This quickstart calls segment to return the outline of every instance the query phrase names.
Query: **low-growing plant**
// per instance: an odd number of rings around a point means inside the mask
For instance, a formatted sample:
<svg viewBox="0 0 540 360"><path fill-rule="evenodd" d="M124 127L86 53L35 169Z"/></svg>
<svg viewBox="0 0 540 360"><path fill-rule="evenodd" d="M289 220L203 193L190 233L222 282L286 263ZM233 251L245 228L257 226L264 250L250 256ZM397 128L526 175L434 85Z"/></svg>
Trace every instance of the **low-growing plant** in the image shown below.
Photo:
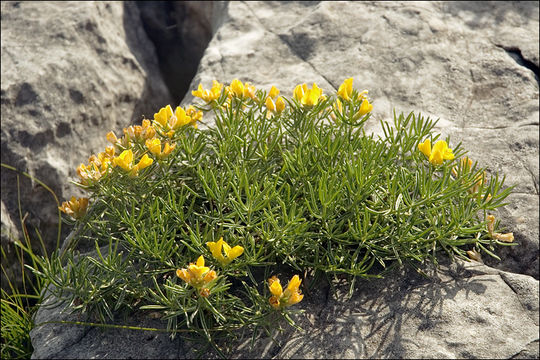
<svg viewBox="0 0 540 360"><path fill-rule="evenodd" d="M221 354L226 349L215 341L223 334L235 335L240 328L270 332L280 317L293 324L290 312L302 299L307 279L325 275L366 278L383 276L389 269L406 264L417 266L427 260L436 263L439 253L478 260L481 253L494 254L494 245L512 245L513 234L500 234L491 212L502 205L510 191L496 173L488 178L484 169L466 157L460 143L450 148L450 140L432 132L436 122L417 114L394 114L393 122L381 121L383 136L368 135L364 129L373 108L366 91L355 90L352 78L344 81L336 94L326 94L317 86L297 85L291 98L281 96L274 86L267 92L235 79L227 88L215 80L210 90L200 85L193 95L202 101L186 108L166 106L140 125L127 127L121 137L107 133L111 145L78 167L78 185L88 192L88 198L73 198L60 207L75 230L60 250L33 270L50 283L53 295L74 309L104 323L123 311L147 311L160 314L171 334L201 334ZM93 244L94 256L78 256L78 245ZM204 117L213 117L214 125L199 131L197 125Z"/></svg>

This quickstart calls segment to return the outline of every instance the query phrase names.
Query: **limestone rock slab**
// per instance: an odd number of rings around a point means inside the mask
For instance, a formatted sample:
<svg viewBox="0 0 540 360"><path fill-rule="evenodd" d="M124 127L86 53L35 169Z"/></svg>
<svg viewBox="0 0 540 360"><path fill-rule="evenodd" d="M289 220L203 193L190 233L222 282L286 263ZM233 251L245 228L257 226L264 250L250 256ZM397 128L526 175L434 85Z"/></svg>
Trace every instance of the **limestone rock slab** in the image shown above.
<svg viewBox="0 0 540 360"><path fill-rule="evenodd" d="M157 109L170 102L170 96L160 74L152 43L148 39L142 27L138 8L134 3L106 2L1 2L1 63L1 161L35 177L51 187L60 201L84 194L68 181L77 179L76 167L94 153L103 150L107 143L105 136L109 130L119 130L135 121L139 123L144 114L150 118ZM57 243L58 212L53 196L35 182L21 175L21 192L22 214L28 213L27 224L31 237L35 238L33 226L39 227L50 252ZM20 229L17 199L16 172L1 168L2 204L2 246L9 242L8 230L13 228L13 224ZM63 229L62 237L67 236L67 229Z"/></svg>
<svg viewBox="0 0 540 360"><path fill-rule="evenodd" d="M237 78L268 90L272 84L289 96L297 83L315 82L327 92L334 92L345 78L354 76L356 88L369 90L376 108L367 130L379 132L378 119L391 120L392 110L408 112L412 110L440 119L436 130L456 141L461 141L480 164L507 177L507 185L516 187L506 206L497 213L508 231L513 231L519 246L497 250L502 262L470 263L443 263L437 272L426 271L430 277L425 278L410 270L402 269L378 281L358 281L356 290L348 301L339 285L336 299L330 295L328 284L320 284L296 306L305 313L294 316L305 332L286 331L275 336L276 343L267 338L259 340L251 350L248 341L239 343L232 357L297 358L472 358L538 358L538 124L538 82L534 69L526 60L538 67L538 3L457 2L225 2L220 19L191 86L195 89L200 81L207 87L214 78L225 83ZM87 344L110 343L117 332L89 333L81 339ZM190 357L189 349L179 351L177 343L160 341L152 345L184 357ZM66 357L81 357L82 347L71 345L59 350ZM83 353L87 357L105 357L104 348ZM190 104L194 98L188 93L181 104ZM145 343L141 334L133 343ZM34 342L36 349L47 344Z"/></svg>

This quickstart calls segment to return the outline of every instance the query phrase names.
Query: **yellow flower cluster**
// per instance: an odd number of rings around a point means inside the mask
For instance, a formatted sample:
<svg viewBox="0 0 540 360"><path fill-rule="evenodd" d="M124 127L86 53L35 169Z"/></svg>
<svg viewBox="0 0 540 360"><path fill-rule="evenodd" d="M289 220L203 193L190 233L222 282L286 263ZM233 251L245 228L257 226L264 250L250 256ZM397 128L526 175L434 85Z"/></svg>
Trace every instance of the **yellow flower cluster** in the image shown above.
<svg viewBox="0 0 540 360"><path fill-rule="evenodd" d="M161 108L159 112L154 114L154 126L156 126L171 139L176 130L186 125L190 125L197 129L197 121L202 120L202 111L197 111L191 104L185 111L182 107L178 106L173 113L171 106L167 105L165 108Z"/></svg>
<svg viewBox="0 0 540 360"><path fill-rule="evenodd" d="M191 262L186 270L186 268L176 270L176 275L190 285L199 290L199 294L204 297L208 297L210 294L209 284L217 278L217 274L214 270L210 270L210 268L205 266L205 262L202 254L197 260L195 264Z"/></svg>
<svg viewBox="0 0 540 360"><path fill-rule="evenodd" d="M145 144L150 152L156 156L157 158L162 159L166 157L175 149L176 145L177 144L170 145L168 141L164 143L164 146L162 150L162 146L161 141L159 138L154 138L146 140Z"/></svg>
<svg viewBox="0 0 540 360"><path fill-rule="evenodd" d="M104 152L98 153L98 155L91 155L89 159L89 164L87 165L81 163L77 169L77 172L80 178L80 183L83 185L89 185L95 182L100 180L109 170L109 166L114 158L115 150L113 146L108 146Z"/></svg>
<svg viewBox="0 0 540 360"><path fill-rule="evenodd" d="M448 147L448 144L443 140L439 141L434 145L432 150L430 138L426 140L418 145L418 149L428 158L430 163L434 165L441 165L443 162L443 160L454 160L454 155L452 149Z"/></svg>
<svg viewBox="0 0 540 360"><path fill-rule="evenodd" d="M171 106L167 105L154 115L154 120L143 119L142 125L133 125L123 129L123 136L119 140L113 131L106 134L106 138L113 145L106 147L105 151L91 156L88 164L80 164L77 168L77 173L79 177L79 185L90 186L101 180L105 175L111 172L114 167L118 166L133 177L137 176L141 170L150 166L154 160L148 154L152 154L155 158L161 160L170 155L177 145L169 142L177 129L183 126L190 125L197 127L196 122L202 119L203 113L190 106L185 110L178 106L173 114ZM67 202L60 208L63 212L75 218L80 217L81 210L77 211L71 210L74 206ZM163 144L162 148L162 138L168 139Z"/></svg>
<svg viewBox="0 0 540 360"><path fill-rule="evenodd" d="M244 248L238 245L232 248L224 241L222 237L216 242L208 242L206 243L215 259L219 261L223 266L230 264L236 257L240 256L244 252ZM223 252L225 255L224 257Z"/></svg>
<svg viewBox="0 0 540 360"><path fill-rule="evenodd" d="M153 163L153 159L151 159L146 153L135 166L133 159L133 151L130 149L123 151L119 156L113 159L114 165L118 166L125 170L131 176L137 176L139 171L149 166Z"/></svg>
<svg viewBox="0 0 540 360"><path fill-rule="evenodd" d="M221 92L224 85L215 80L213 80L213 84L211 89L209 90L204 90L202 84L198 84L198 88L196 91L192 91L192 95L195 97L199 97L207 103L209 103L217 99L221 96Z"/></svg>
<svg viewBox="0 0 540 360"><path fill-rule="evenodd" d="M294 275L289 282L284 292L283 290L280 281L276 276L274 276L268 279L270 292L273 294L269 299L269 302L273 308L277 309L281 309L285 307L293 305L301 301L304 298L299 289L301 282L298 275Z"/></svg>
<svg viewBox="0 0 540 360"><path fill-rule="evenodd" d="M224 89L229 97L237 97L243 99L247 99L249 98L255 100L257 99L255 94L256 90L254 86L247 82L243 84L239 79L234 79L229 86Z"/></svg>
<svg viewBox="0 0 540 360"><path fill-rule="evenodd" d="M322 95L322 89L318 87L316 83L313 83L312 89L308 89L306 83L296 86L293 92L293 96L296 100L300 102L301 105L309 107L317 105L321 101L325 99L324 95Z"/></svg>
<svg viewBox="0 0 540 360"><path fill-rule="evenodd" d="M87 198L82 198L76 199L73 195L71 200L67 202L63 202L61 207L58 207L61 211L74 218L77 219L81 218L86 213L89 199Z"/></svg>
<svg viewBox="0 0 540 360"><path fill-rule="evenodd" d="M336 114L343 115L343 105L342 100L345 102L352 102L354 97L353 86L353 78L349 78L344 80L344 81L340 86L337 93L338 97L334 102L332 106L333 110L331 117L336 122ZM373 106L367 98L367 92L369 91L365 90L357 94L357 100L362 101L358 110L354 115L352 119L354 121L358 120L361 117L369 113L373 110Z"/></svg>
<svg viewBox="0 0 540 360"><path fill-rule="evenodd" d="M282 97L276 97L278 96L280 91L274 86L272 86L267 98L266 97L265 105L269 112L266 117L270 117L272 113L277 113L279 114L284 111L284 110L286 106L284 101Z"/></svg>

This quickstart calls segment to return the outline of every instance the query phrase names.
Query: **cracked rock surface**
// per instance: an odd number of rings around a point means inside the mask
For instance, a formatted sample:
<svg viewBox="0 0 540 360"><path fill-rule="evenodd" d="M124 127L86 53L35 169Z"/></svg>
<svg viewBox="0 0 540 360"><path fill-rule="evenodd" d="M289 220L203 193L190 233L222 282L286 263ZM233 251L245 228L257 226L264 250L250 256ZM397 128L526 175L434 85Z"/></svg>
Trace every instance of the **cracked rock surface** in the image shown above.
<svg viewBox="0 0 540 360"><path fill-rule="evenodd" d="M427 278L407 269L398 270L384 279L358 281L351 299L346 299L342 288L337 284L336 297L328 296L328 284L322 284L295 307L306 311L294 317L305 332L295 332L290 328L275 336L275 343L266 338L258 340L253 349L247 340L238 342L232 357L301 358L539 358L538 264L539 210L539 122L538 89L539 14L537 2L293 2L280 3L258 2L226 2L213 24L214 33L191 85L192 90L201 82L207 87L214 78L226 84L236 77L268 90L273 84L289 97L296 84L316 82L326 92L334 92L344 79L353 76L356 89L367 89L374 102L374 114L366 129L380 134L378 119L391 119L393 110L407 112L413 110L440 120L436 130L451 137L451 145L461 141L471 157L490 170L506 176L506 186L516 186L506 205L496 214L508 231L512 231L519 246L496 249L503 261L484 259L487 264L443 261L437 271L426 268ZM78 326L48 324L31 331L35 358L194 357L188 343L172 341L162 334L113 329L80 330ZM58 309L38 311L38 319L59 319ZM159 326L153 319L130 319L141 326ZM188 105L193 99L189 92L181 104Z"/></svg>

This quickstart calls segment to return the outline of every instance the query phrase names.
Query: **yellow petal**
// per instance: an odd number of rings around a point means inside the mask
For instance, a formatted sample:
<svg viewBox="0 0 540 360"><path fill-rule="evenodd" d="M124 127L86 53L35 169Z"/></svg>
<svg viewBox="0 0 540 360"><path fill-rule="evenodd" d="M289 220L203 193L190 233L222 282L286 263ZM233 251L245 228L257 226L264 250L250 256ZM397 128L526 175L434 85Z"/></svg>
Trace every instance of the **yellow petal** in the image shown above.
<svg viewBox="0 0 540 360"><path fill-rule="evenodd" d="M276 109L276 107L271 97L267 97L265 103L266 106L268 110L274 112Z"/></svg>
<svg viewBox="0 0 540 360"><path fill-rule="evenodd" d="M202 254L197 260L196 263L197 266L202 267L205 265L205 262Z"/></svg>
<svg viewBox="0 0 540 360"><path fill-rule="evenodd" d="M164 148L161 155L162 157L165 156L169 155L175 148L176 146L176 144L174 144L171 146L167 141L164 146Z"/></svg>
<svg viewBox="0 0 540 360"><path fill-rule="evenodd" d="M223 250L226 256L228 256L229 252L230 252L231 248L226 242L222 240L222 238L219 240L222 241L223 246Z"/></svg>
<svg viewBox="0 0 540 360"><path fill-rule="evenodd" d="M154 114L154 120L159 123L162 127L165 127L169 119L172 115L173 114L172 109L170 105L165 106L167 107L161 108L159 112Z"/></svg>
<svg viewBox="0 0 540 360"><path fill-rule="evenodd" d="M426 139L425 141L419 144L418 143L418 148L425 156L429 157L431 154L431 144L430 139Z"/></svg>
<svg viewBox="0 0 540 360"><path fill-rule="evenodd" d="M188 267L188 271L190 272L191 276L194 280L191 282L196 281L201 281L205 273L209 271L209 268L204 266L200 266L191 264Z"/></svg>
<svg viewBox="0 0 540 360"><path fill-rule="evenodd" d="M274 281L270 286L269 288L271 293L275 296L279 298L282 295L283 291L279 281Z"/></svg>
<svg viewBox="0 0 540 360"><path fill-rule="evenodd" d="M128 171L132 169L133 154L131 149L127 149L129 150L124 150L118 157L114 158L113 162L117 165L121 167L125 170Z"/></svg>
<svg viewBox="0 0 540 360"><path fill-rule="evenodd" d="M146 154L144 154L144 155L141 159L137 165L137 169L140 170L141 170L149 166L153 163L153 159L151 158Z"/></svg>
<svg viewBox="0 0 540 360"><path fill-rule="evenodd" d="M301 294L297 292L294 292L289 298L287 302L287 304L288 306L293 305L299 302L303 299L304 295Z"/></svg>
<svg viewBox="0 0 540 360"><path fill-rule="evenodd" d="M492 238L493 236L493 234L495 222L495 217L492 215L488 215L487 218L487 225L488 233L489 233Z"/></svg>
<svg viewBox="0 0 540 360"><path fill-rule="evenodd" d="M223 245L222 238L217 242L208 242L206 243L215 259L222 263L224 262L224 258L222 254L222 247Z"/></svg>
<svg viewBox="0 0 540 360"><path fill-rule="evenodd" d="M301 84L303 85L297 85L294 90L293 93L294 98L298 101L301 101L304 95L305 89L307 88L306 84Z"/></svg>
<svg viewBox="0 0 540 360"><path fill-rule="evenodd" d="M481 262L482 262L482 258L480 253L479 253L475 250L470 250L466 252L469 258L476 261Z"/></svg>
<svg viewBox="0 0 540 360"><path fill-rule="evenodd" d="M337 98L333 105L334 110L339 113L343 113L343 107L341 101L338 99Z"/></svg>
<svg viewBox="0 0 540 360"><path fill-rule="evenodd" d="M442 140L440 140L435 143L433 147L433 151L438 151L442 153L443 152L448 148L446 141Z"/></svg>
<svg viewBox="0 0 540 360"><path fill-rule="evenodd" d="M443 153L443 159L446 160L453 160L454 158L453 150L447 147Z"/></svg>
<svg viewBox="0 0 540 360"><path fill-rule="evenodd" d="M431 163L434 165L441 165L443 162L443 153L440 151L435 150L435 148L434 148L429 158L430 163Z"/></svg>
<svg viewBox="0 0 540 360"><path fill-rule="evenodd" d="M113 144L115 144L119 141L118 140L115 134L111 131L112 132L107 133L106 137L109 142Z"/></svg>
<svg viewBox="0 0 540 360"><path fill-rule="evenodd" d="M352 90L353 78L351 78L344 80L344 81L340 86L338 90L337 94L346 101L350 101L350 95L352 94Z"/></svg>
<svg viewBox="0 0 540 360"><path fill-rule="evenodd" d="M271 286L273 282L278 281L279 283L279 278L278 280L277 276L273 275L275 276L270 277L268 280L269 286Z"/></svg>
<svg viewBox="0 0 540 360"><path fill-rule="evenodd" d="M158 138L154 138L154 139L145 140L147 141L145 143L150 152L154 154L155 155L160 155L161 153L161 142Z"/></svg>
<svg viewBox="0 0 540 360"><path fill-rule="evenodd" d="M197 89L196 91L192 91L192 95L195 97L199 97L202 98L204 93L204 91L202 85L203 84L199 84Z"/></svg>
<svg viewBox="0 0 540 360"><path fill-rule="evenodd" d="M362 102L362 103L358 112L356 113L360 116L363 116L373 110L373 105L369 103L370 102L366 99L365 98Z"/></svg>
<svg viewBox="0 0 540 360"><path fill-rule="evenodd" d="M210 270L212 271L207 272L203 279L204 283L206 284L214 280L217 276L216 272L214 270Z"/></svg>
<svg viewBox="0 0 540 360"><path fill-rule="evenodd" d="M276 109L278 113L280 113L284 111L286 105L282 97L278 97L275 104L276 105Z"/></svg>
<svg viewBox="0 0 540 360"><path fill-rule="evenodd" d="M280 92L275 86L272 86L268 95L273 99L274 98L278 96Z"/></svg>
<svg viewBox="0 0 540 360"><path fill-rule="evenodd" d="M294 275L292 279L289 282L287 288L291 293L298 291L298 289L301 283L301 280L300 280L298 275Z"/></svg>
<svg viewBox="0 0 540 360"><path fill-rule="evenodd" d="M242 97L244 93L244 86L241 81L237 80L239 79L235 79L231 82L230 86L231 90L232 90L233 94L239 97Z"/></svg>
<svg viewBox="0 0 540 360"><path fill-rule="evenodd" d="M185 269L177 269L176 272L177 277L178 277L185 281L189 283L191 279L189 272Z"/></svg>
<svg viewBox="0 0 540 360"><path fill-rule="evenodd" d="M228 256L229 259L232 260L239 256L243 254L244 250L245 249L241 246L238 245L234 247L229 251Z"/></svg>
<svg viewBox="0 0 540 360"><path fill-rule="evenodd" d="M279 309L280 305L279 298L280 297L272 296L269 298L269 302L273 308L278 309Z"/></svg>

